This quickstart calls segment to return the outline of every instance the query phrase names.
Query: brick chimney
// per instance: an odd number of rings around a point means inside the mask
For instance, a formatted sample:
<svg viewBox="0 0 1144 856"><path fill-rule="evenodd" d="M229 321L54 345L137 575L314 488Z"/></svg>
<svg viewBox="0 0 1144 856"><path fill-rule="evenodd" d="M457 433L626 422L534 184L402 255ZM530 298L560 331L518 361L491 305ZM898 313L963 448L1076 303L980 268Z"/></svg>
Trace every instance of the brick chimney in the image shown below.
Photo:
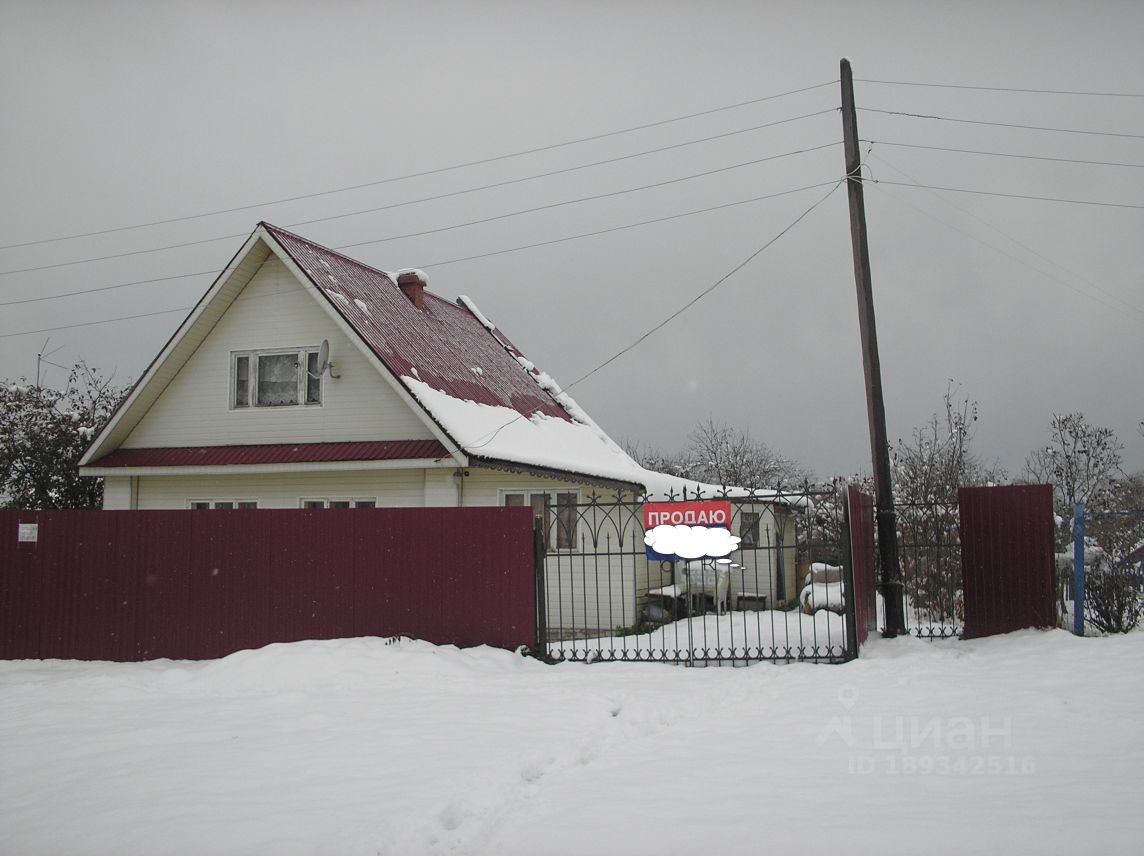
<svg viewBox="0 0 1144 856"><path fill-rule="evenodd" d="M422 271L413 269L406 269L397 273L397 284L403 293L413 304L416 308L421 309L424 305L424 291L428 279Z"/></svg>

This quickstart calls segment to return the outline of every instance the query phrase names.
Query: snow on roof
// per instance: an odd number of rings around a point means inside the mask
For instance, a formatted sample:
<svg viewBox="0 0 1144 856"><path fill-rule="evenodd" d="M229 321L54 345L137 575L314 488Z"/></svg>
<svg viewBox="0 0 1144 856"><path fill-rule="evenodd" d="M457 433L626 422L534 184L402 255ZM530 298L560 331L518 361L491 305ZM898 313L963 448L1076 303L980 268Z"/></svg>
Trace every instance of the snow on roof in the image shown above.
<svg viewBox="0 0 1144 856"><path fill-rule="evenodd" d="M465 453L477 458L561 471L645 488L650 498L723 495L725 489L647 470L631 459L550 376L536 368L478 308L469 297L460 297L455 305L426 290L423 308L416 307L395 285L395 277L266 223L261 224L274 237L372 351ZM337 278L338 292L326 289L320 279ZM752 492L737 488L726 490L729 496L747 496Z"/></svg>
<svg viewBox="0 0 1144 856"><path fill-rule="evenodd" d="M511 409L524 415L538 411L553 418L570 420L568 413L527 374L507 351L502 338L486 329L468 309L425 291L423 308L416 307L397 286L392 276L264 222L265 227L330 304L396 378L411 377L414 366L421 381L453 397ZM324 282L328 270L338 279L338 290L327 292ZM471 371L472 366L481 366L481 374Z"/></svg>

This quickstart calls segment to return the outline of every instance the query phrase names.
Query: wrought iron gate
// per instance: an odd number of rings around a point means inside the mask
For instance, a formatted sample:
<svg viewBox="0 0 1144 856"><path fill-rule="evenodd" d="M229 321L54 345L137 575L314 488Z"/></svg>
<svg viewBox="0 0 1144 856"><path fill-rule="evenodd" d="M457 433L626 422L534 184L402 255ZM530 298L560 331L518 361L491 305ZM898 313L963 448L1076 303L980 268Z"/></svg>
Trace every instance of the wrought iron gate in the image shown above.
<svg viewBox="0 0 1144 856"><path fill-rule="evenodd" d="M557 661L623 660L736 665L758 660L839 662L855 657L855 647L848 640L844 610L843 495L833 490L805 489L790 492L686 492L675 499L686 501L721 499L732 505L730 532L742 541L721 566L710 560L660 561L648 557L644 541L643 499L628 495L592 496L584 503L562 505L537 531L538 602L538 628L550 658Z"/></svg>

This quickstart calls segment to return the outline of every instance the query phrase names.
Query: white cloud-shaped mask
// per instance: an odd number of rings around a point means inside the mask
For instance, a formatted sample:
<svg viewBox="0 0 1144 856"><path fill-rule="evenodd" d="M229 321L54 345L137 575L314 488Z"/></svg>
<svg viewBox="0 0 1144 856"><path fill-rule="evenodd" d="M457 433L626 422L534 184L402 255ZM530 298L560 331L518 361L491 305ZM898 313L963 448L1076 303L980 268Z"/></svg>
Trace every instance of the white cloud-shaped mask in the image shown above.
<svg viewBox="0 0 1144 856"><path fill-rule="evenodd" d="M726 556L737 549L741 540L724 527L712 527L681 525L658 525L645 533L644 542L656 553L667 556L673 555L685 560L709 557L713 558Z"/></svg>

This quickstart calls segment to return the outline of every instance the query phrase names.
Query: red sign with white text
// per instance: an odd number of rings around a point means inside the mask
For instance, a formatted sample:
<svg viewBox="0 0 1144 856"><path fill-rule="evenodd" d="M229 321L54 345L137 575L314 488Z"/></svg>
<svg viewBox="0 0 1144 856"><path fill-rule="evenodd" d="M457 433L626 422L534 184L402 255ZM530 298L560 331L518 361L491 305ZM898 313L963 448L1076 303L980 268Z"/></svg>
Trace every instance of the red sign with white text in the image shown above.
<svg viewBox="0 0 1144 856"><path fill-rule="evenodd" d="M660 503L646 503L643 510L645 531L660 525L721 526L729 529L731 525L731 502L721 501L699 501Z"/></svg>

